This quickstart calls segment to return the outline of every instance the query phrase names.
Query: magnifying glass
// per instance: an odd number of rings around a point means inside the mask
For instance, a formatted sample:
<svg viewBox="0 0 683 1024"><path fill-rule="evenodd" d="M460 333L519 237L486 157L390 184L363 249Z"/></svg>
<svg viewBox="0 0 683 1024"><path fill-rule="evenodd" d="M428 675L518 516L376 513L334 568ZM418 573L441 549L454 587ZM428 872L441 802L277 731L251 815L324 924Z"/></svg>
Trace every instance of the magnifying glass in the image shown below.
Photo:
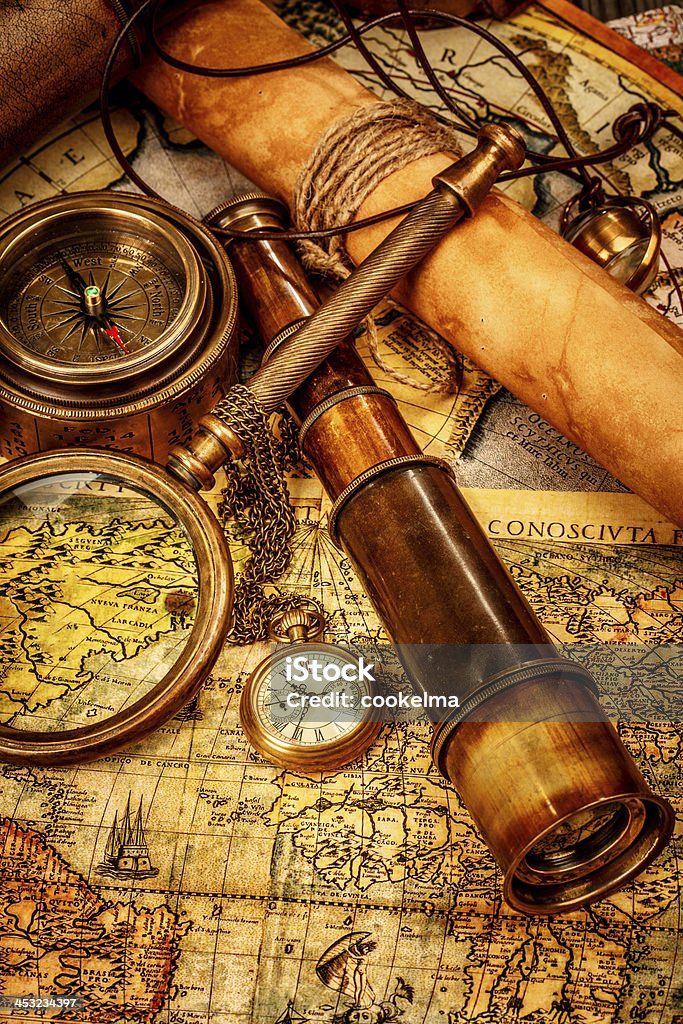
<svg viewBox="0 0 683 1024"><path fill-rule="evenodd" d="M229 627L233 588L232 570L224 535L205 502L191 489L154 464L121 453L85 449L77 452L53 451L22 459L0 471L0 572L7 582L0 594L0 643L3 653L0 683L0 759L17 763L65 764L97 757L140 738L173 716L194 696L215 663Z"/></svg>

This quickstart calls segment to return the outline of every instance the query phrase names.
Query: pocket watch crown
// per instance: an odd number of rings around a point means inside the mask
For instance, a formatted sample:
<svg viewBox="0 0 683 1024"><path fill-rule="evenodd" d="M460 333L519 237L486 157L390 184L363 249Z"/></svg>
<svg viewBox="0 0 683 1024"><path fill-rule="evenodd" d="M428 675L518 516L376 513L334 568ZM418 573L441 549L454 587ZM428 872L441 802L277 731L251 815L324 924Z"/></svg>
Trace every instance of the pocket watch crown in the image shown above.
<svg viewBox="0 0 683 1024"><path fill-rule="evenodd" d="M270 622L269 633L271 639L287 642L308 641L321 637L324 631L325 621L323 614L311 604L310 608L300 604L288 609L283 610L275 614Z"/></svg>

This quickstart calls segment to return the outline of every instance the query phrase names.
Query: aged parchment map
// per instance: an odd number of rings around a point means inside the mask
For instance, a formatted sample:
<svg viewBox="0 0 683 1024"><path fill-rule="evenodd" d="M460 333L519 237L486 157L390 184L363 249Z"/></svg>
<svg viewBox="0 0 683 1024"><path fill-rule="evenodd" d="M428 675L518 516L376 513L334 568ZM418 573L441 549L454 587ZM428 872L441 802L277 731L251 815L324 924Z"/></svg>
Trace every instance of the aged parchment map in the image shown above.
<svg viewBox="0 0 683 1024"><path fill-rule="evenodd" d="M679 4L672 4L649 10L644 10L631 17L616 19L609 24L612 28L679 72L683 71L683 12Z"/></svg>
<svg viewBox="0 0 683 1024"><path fill-rule="evenodd" d="M676 949L679 938L680 883L674 846L632 886L588 910L549 920L526 918L500 904L500 876L454 791L435 773L428 756L429 728L418 719L388 725L360 764L328 776L300 776L271 767L247 748L237 721L237 701L246 676L268 647L227 650L194 706L138 746L79 769L2 768L2 801L5 814L0 911L1 991L79 992L87 998L87 1011L64 1019L99 1021L124 1019L150 1022L163 999L162 1020L276 1021L290 1004L307 1021L513 1021L675 1021ZM522 524L564 525L566 536L604 531L637 538L671 529L648 518L645 505L635 514L631 495L612 495L606 512L599 495L590 502L557 492L539 519L532 492L501 491L476 497L491 537L555 639L569 643L589 637L613 647L628 638L645 646L654 623L669 643L681 643L683 596L680 547L647 542L621 545L515 537ZM345 558L332 546L325 528L327 508L312 480L294 489L299 518L293 565L283 585L323 600L331 619L330 639L374 640L382 634ZM680 802L680 735L675 725L626 722L621 733L657 790ZM328 955L358 974L356 989L327 987L315 969ZM132 845L149 860L128 871L123 858Z"/></svg>
<svg viewBox="0 0 683 1024"><path fill-rule="evenodd" d="M241 688L269 647L227 647L196 701L148 740L88 765L61 769L0 767L0 995L74 995L83 1003L60 1012L59 1019L87 1024L196 1024L381 1024L513 1024L682 1024L680 867L674 843L637 882L589 909L548 919L521 916L501 903L501 876L458 797L430 764L428 724L413 716L386 727L361 762L334 774L303 776L274 768L248 748L236 715ZM379 385L391 389L425 451L452 459L478 519L556 642L603 648L605 669L633 681L632 704L618 728L652 786L681 809L681 736L674 722L638 719L640 676L628 655L683 644L683 537L537 416L464 361L454 392L428 395L397 383L371 362L365 337L358 343ZM133 663L183 634L192 607L134 579L114 536L103 534L86 501L66 532L87 544L88 579L73 579L63 547L18 544L17 524L0 523L0 636L5 662L0 709L7 719L37 699L46 714L89 713L93 665L125 673ZM590 149L608 118L653 85L590 46L586 53L563 29L530 12L502 29L557 94L580 142ZM293 561L281 587L322 602L329 620L327 639L364 643L387 639L350 565L326 532L329 505L314 477L305 471L289 481L297 522ZM172 200L197 215L247 184L220 159L135 102L117 115L119 133L139 166ZM122 187L94 115L86 113L7 171L0 185L0 206L6 213L64 189ZM664 134L631 164L625 161L612 172L666 209L669 255L680 266L682 201L679 144ZM494 111L502 95L533 123L539 115L492 54L450 36L431 40L456 88L477 110L480 81ZM378 312L381 354L390 365L425 381L447 375L442 353L429 334L389 304ZM165 557L177 541L172 523L156 522L132 502L117 509L142 553L182 596L194 583L183 559ZM552 221L566 187L557 181L550 189L527 185L523 199ZM68 677L56 680L48 662L57 629L76 626L69 650ZM74 596L80 587L101 587L102 619L84 626ZM384 58L421 92L394 33L378 43ZM650 300L676 318L675 299L664 271ZM0 1019L48 1020L57 1010L16 1011L0 1006ZM146 623L140 648L127 642L126 620ZM241 527L231 527L236 569L246 556ZM46 617L46 603L64 593L58 621ZM326 12L307 4L321 33ZM208 501L218 506L221 480Z"/></svg>

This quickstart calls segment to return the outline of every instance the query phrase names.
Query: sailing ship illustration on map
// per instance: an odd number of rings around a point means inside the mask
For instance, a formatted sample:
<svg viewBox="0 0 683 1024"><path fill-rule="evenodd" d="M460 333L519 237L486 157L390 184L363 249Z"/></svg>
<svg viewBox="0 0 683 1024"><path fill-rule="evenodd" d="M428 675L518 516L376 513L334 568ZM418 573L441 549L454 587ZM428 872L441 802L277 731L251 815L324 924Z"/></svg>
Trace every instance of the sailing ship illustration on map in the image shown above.
<svg viewBox="0 0 683 1024"><path fill-rule="evenodd" d="M152 865L142 823L142 798L134 817L131 813L129 793L125 811L120 822L116 811L110 830L105 851L104 862L97 866L96 873L110 877L137 879L155 877L159 870Z"/></svg>

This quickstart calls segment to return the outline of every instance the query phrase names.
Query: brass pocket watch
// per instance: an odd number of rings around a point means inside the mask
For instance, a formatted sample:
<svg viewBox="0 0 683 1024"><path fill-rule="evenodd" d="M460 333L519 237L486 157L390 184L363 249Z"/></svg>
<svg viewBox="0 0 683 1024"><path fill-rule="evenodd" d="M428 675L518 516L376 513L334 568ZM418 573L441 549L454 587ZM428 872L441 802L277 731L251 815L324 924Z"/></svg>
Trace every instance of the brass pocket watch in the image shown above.
<svg viewBox="0 0 683 1024"><path fill-rule="evenodd" d="M34 205L7 219L0 227L0 454L11 457L58 447L91 445L132 451L162 462L173 445L187 440L194 421L214 406L234 377L236 364L233 342L236 317L236 286L228 258L208 230L188 215L160 201L126 193L88 192L57 197Z"/></svg>
<svg viewBox="0 0 683 1024"><path fill-rule="evenodd" d="M372 702L379 689L363 661L339 645L320 642L325 626L325 619L312 602L303 602L299 607L279 613L271 621L270 638L281 646L259 664L247 680L240 702L240 721L250 744L266 759L284 768L299 772L336 770L358 758L371 744L380 732L382 723Z"/></svg>

